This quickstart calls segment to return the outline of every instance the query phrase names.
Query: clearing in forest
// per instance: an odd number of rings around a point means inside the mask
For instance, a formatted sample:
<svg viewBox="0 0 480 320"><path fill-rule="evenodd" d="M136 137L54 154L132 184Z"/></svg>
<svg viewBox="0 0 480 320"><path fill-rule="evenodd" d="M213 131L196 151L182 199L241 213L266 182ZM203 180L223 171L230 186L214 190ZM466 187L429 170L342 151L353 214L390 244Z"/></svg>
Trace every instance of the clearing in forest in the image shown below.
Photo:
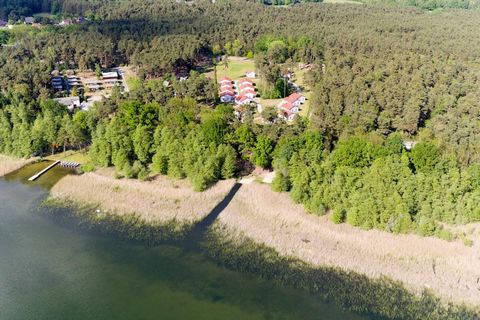
<svg viewBox="0 0 480 320"><path fill-rule="evenodd" d="M232 79L236 80L240 78L245 77L245 73L248 71L255 71L255 67L254 60L243 57L229 56L227 59L227 63L223 60L217 64L217 76L219 80L224 77L228 77ZM209 68L206 74L207 77L214 78L213 68Z"/></svg>

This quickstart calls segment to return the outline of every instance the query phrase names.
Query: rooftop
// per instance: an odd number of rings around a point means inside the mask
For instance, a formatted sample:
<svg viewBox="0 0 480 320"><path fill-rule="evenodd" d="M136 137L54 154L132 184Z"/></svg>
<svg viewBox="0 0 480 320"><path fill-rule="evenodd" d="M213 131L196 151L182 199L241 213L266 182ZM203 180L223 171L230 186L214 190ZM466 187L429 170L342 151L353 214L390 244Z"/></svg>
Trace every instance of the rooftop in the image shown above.
<svg viewBox="0 0 480 320"><path fill-rule="evenodd" d="M102 77L105 78L118 78L118 74L115 70L114 72L102 72Z"/></svg>
<svg viewBox="0 0 480 320"><path fill-rule="evenodd" d="M282 109L288 111L290 111L294 106L293 104L287 101L284 101L278 106Z"/></svg>
<svg viewBox="0 0 480 320"><path fill-rule="evenodd" d="M77 97L68 97L58 98L54 99L54 100L63 105L69 107L67 106L75 105L79 106L80 104L80 99L77 95Z"/></svg>
<svg viewBox="0 0 480 320"><path fill-rule="evenodd" d="M240 84L244 83L248 83L253 84L253 81L251 79L245 78L241 78L243 79L239 79L238 82Z"/></svg>
<svg viewBox="0 0 480 320"><path fill-rule="evenodd" d="M284 99L286 102L293 103L295 102L303 96L296 92L294 93L293 93Z"/></svg>

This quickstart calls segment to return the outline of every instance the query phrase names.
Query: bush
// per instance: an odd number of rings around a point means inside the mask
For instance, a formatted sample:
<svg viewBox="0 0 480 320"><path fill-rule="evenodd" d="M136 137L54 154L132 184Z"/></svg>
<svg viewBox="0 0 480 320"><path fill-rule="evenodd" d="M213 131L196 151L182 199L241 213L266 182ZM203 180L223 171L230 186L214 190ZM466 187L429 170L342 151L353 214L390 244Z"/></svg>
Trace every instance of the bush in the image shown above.
<svg viewBox="0 0 480 320"><path fill-rule="evenodd" d="M417 227L418 232L422 235L425 236L429 236L434 234L436 228L436 224L435 222L432 218L422 217L421 217L418 222Z"/></svg>
<svg viewBox="0 0 480 320"><path fill-rule="evenodd" d="M272 189L277 192L286 192L290 190L290 182L288 178L286 177L281 173L276 173L276 174L272 182Z"/></svg>
<svg viewBox="0 0 480 320"><path fill-rule="evenodd" d="M411 150L410 154L410 158L414 166L416 171L423 171L425 172L432 171L440 160L440 152L437 147L430 143L419 143Z"/></svg>
<svg viewBox="0 0 480 320"><path fill-rule="evenodd" d="M347 223L351 224L353 226L360 226L361 223L360 218L360 212L358 208L354 207L347 212L346 219Z"/></svg>
<svg viewBox="0 0 480 320"><path fill-rule="evenodd" d="M86 163L82 165L81 164L80 170L83 172L91 172L95 170L96 168L94 164L90 162Z"/></svg>
<svg viewBox="0 0 480 320"><path fill-rule="evenodd" d="M335 223L338 224L345 222L346 214L346 210L343 208L336 208L333 212L331 216L331 220Z"/></svg>
<svg viewBox="0 0 480 320"><path fill-rule="evenodd" d="M149 174L148 170L144 167L143 167L138 174L138 179L141 179L139 180L144 181L148 179L149 175Z"/></svg>
<svg viewBox="0 0 480 320"><path fill-rule="evenodd" d="M455 235L450 231L445 229L440 229L436 231L435 235L441 239L451 242L452 241L455 239Z"/></svg>

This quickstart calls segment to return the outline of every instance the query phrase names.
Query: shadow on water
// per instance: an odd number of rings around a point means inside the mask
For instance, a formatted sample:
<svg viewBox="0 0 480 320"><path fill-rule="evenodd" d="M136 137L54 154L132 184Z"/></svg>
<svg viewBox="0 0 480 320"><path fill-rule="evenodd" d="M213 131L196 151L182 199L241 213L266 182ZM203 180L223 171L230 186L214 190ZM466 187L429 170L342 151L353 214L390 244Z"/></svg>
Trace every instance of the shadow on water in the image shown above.
<svg viewBox="0 0 480 320"><path fill-rule="evenodd" d="M215 222L218 217L229 204L243 184L235 183L232 187L229 192L222 201L217 204L206 217L193 226L192 230L187 234L183 241L182 246L187 249L194 251L201 251L200 244L204 238L210 226Z"/></svg>

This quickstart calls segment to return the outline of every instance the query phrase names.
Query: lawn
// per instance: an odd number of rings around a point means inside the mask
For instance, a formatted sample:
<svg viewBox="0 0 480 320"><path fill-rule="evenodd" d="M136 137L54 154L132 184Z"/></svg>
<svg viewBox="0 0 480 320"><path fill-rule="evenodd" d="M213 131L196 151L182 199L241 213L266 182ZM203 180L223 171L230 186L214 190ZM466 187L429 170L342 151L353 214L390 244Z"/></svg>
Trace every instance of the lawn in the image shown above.
<svg viewBox="0 0 480 320"><path fill-rule="evenodd" d="M311 89L305 82L305 76L306 70L300 70L299 68L295 68L294 71L294 77L293 81L301 88L302 92L306 99L306 101L301 107L299 112L300 116L305 117L309 117L310 111L310 106L312 94Z"/></svg>
<svg viewBox="0 0 480 320"><path fill-rule="evenodd" d="M254 59L248 59L244 57L238 57L232 56L228 58L228 66L226 69L224 62L220 62L217 66L217 76L219 80L225 76L235 80L244 77L246 71L255 71ZM206 76L214 78L213 69L209 69Z"/></svg>
<svg viewBox="0 0 480 320"><path fill-rule="evenodd" d="M89 157L88 152L84 151L65 151L67 152L57 153L57 154L46 157L47 160L51 160L54 161L58 160L65 161L76 162L82 164L84 164L90 161Z"/></svg>

